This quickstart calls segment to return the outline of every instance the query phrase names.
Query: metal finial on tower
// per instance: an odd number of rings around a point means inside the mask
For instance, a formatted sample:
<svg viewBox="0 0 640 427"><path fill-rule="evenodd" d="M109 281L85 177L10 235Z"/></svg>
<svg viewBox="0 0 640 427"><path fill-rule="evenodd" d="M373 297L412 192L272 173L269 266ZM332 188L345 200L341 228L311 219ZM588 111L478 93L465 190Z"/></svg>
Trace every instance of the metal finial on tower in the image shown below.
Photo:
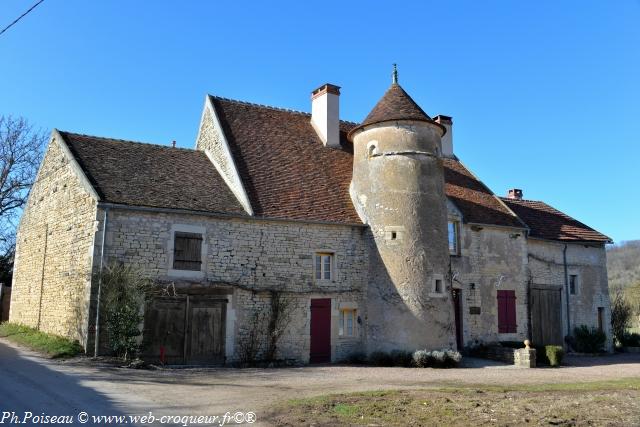
<svg viewBox="0 0 640 427"><path fill-rule="evenodd" d="M398 84L398 76L397 65L395 62L393 65L392 79L392 83L394 84Z"/></svg>

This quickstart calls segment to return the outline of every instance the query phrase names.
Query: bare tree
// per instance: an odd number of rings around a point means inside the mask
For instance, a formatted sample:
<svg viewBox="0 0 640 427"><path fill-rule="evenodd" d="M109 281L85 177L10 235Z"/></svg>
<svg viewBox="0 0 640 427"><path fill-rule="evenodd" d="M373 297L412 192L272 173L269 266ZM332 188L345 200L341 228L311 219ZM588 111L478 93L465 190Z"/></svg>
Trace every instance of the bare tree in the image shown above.
<svg viewBox="0 0 640 427"><path fill-rule="evenodd" d="M7 256L13 253L15 242L15 231L17 221L27 200L29 190L34 180L43 154L43 150L47 137L43 131L33 129L26 119L20 117L0 116L0 255Z"/></svg>

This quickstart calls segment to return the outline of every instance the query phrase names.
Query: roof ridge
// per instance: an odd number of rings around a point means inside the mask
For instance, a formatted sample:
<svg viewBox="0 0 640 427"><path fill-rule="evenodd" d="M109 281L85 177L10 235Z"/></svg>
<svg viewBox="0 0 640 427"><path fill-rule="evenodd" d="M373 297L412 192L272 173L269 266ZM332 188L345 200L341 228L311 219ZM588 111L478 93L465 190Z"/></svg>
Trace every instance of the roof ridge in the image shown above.
<svg viewBox="0 0 640 427"><path fill-rule="evenodd" d="M547 203L541 200L525 199L514 199L504 196L497 196L500 198L504 200L511 201L520 202L518 201L529 202L543 203L549 205L547 206L552 206Z"/></svg>
<svg viewBox="0 0 640 427"><path fill-rule="evenodd" d="M282 107L278 107L270 105L256 103L235 99L214 95L208 94L209 97L216 99L235 103L243 105L251 106L261 108L268 109L276 111L298 114L311 117L311 113L301 111ZM359 123L347 120L340 119L340 123L341 122L349 124L358 125Z"/></svg>
<svg viewBox="0 0 640 427"><path fill-rule="evenodd" d="M181 150L186 151L192 152L196 152L200 151L190 148L169 146L161 144L155 143L151 143L131 140L100 136L81 133L71 132L58 129L59 133L63 134L63 136L68 135L73 135L77 136L90 138L95 139L108 140L116 142L128 143L148 146L152 146L161 148Z"/></svg>

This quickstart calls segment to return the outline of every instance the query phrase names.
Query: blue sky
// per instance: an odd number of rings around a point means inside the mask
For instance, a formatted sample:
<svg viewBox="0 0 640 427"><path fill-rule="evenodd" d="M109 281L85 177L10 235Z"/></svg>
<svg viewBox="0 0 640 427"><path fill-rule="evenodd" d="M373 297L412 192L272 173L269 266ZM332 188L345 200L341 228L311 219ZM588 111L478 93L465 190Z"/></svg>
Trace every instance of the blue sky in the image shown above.
<svg viewBox="0 0 640 427"><path fill-rule="evenodd" d="M391 63L398 62L401 84L428 113L454 116L454 152L498 195L515 186L524 189L525 198L544 200L619 241L640 238L640 50L640 0L598 1L523 1L309 2L219 2L47 0L0 38L0 114L22 115L39 127L165 144L175 139L180 146L193 147L205 94L209 93L247 101L310 111L310 91L326 81L342 86L341 117L360 122L390 84ZM0 9L0 27L8 24L36 1L3 0Z"/></svg>

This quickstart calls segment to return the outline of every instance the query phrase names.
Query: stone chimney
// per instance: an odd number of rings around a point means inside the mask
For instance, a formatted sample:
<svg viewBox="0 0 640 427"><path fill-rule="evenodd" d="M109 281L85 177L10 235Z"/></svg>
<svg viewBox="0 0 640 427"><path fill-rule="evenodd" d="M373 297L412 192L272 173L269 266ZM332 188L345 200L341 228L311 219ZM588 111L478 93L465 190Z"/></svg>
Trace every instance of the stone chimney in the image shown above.
<svg viewBox="0 0 640 427"><path fill-rule="evenodd" d="M514 188L508 190L507 198L512 199L518 200L522 200L523 196L523 191L520 189Z"/></svg>
<svg viewBox="0 0 640 427"><path fill-rule="evenodd" d="M452 128L453 124L452 121L452 117L443 115L438 115L433 119L438 123L442 125L446 128L446 132L441 139L442 151L442 155L445 157L453 157L453 138Z"/></svg>
<svg viewBox="0 0 640 427"><path fill-rule="evenodd" d="M339 103L340 87L328 83L321 86L312 92L312 114L311 123L317 134L325 146L330 147L340 147L339 120Z"/></svg>

